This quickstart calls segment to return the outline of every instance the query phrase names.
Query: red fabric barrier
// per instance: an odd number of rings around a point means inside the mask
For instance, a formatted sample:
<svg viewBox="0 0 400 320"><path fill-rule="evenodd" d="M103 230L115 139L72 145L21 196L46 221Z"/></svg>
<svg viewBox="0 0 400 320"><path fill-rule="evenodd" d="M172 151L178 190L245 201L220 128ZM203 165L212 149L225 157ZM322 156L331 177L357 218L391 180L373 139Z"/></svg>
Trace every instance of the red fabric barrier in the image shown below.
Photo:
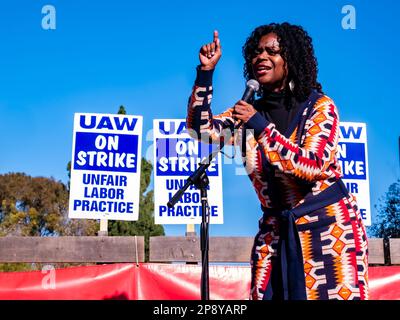
<svg viewBox="0 0 400 320"><path fill-rule="evenodd" d="M138 285L140 288L138 292L138 299L155 300L155 299L170 300L189 300L200 299L200 291L201 267L196 265L160 264L145 264L139 268L138 279ZM250 267L219 266L211 265L209 269L210 300L215 300L236 299L241 300L248 299L250 287Z"/></svg>
<svg viewBox="0 0 400 320"><path fill-rule="evenodd" d="M112 264L108 265L66 268L47 271L21 272L0 273L0 299L20 300L24 299L31 300L43 300L47 299L62 300L87 300L110 299L136 299L135 285L137 273L135 271L136 266L133 264ZM53 277L54 283L51 282Z"/></svg>
<svg viewBox="0 0 400 320"><path fill-rule="evenodd" d="M371 295L371 299L376 300L400 300L400 266L392 266L388 267L369 267L369 282Z"/></svg>
<svg viewBox="0 0 400 320"><path fill-rule="evenodd" d="M0 300L48 300L100 300L104 299L159 300L200 300L200 287L201 267L197 265L171 264L152 264L113 264L70 268L45 271L0 273ZM209 269L210 279L210 299L215 300L242 300L247 299L250 285L250 268L246 266L222 266L210 265ZM400 266L391 266L389 267L370 267L369 271L371 300L400 300Z"/></svg>

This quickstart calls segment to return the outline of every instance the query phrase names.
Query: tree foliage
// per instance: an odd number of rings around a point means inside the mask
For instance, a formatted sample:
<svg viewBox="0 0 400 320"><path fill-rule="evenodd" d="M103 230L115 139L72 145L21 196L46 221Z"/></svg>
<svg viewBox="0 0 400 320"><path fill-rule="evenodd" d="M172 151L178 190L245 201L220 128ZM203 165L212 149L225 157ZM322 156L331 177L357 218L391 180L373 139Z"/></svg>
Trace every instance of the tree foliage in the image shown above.
<svg viewBox="0 0 400 320"><path fill-rule="evenodd" d="M99 221L87 219L68 219L68 211L70 181L66 185L60 181L56 181L54 178L38 177L32 177L23 173L9 173L0 176L0 236L85 236L96 235L99 230ZM145 236L146 261L149 256L149 236L165 235L162 225L154 225L154 209L153 190L148 191L151 180L153 165L142 157L140 188L139 220L134 222L126 221L109 221L109 235L116 236ZM28 264L0 264L0 270L11 271L30 269ZM71 161L66 167L69 179L71 175ZM125 108L121 105L117 114L126 114Z"/></svg>
<svg viewBox="0 0 400 320"><path fill-rule="evenodd" d="M122 104L119 108L118 112L116 113L119 114L126 115L126 110L124 106Z"/></svg>
<svg viewBox="0 0 400 320"><path fill-rule="evenodd" d="M79 220L79 221L68 219L68 202L69 196L67 187L63 183L52 178L40 177L32 177L23 173L9 173L4 175L0 175L0 236L10 235L17 236L42 236L95 235L98 229L98 224L92 221Z"/></svg>
<svg viewBox="0 0 400 320"><path fill-rule="evenodd" d="M400 238L400 179L394 183L390 185L388 190L383 198L381 198L379 206L376 206L377 210L378 210L377 221L374 225L370 227L370 231L373 236L386 239L393 238Z"/></svg>
<svg viewBox="0 0 400 320"><path fill-rule="evenodd" d="M90 220L72 220L68 218L68 201L69 197L68 190L65 184L52 178L40 177L32 177L23 173L9 173L0 176L0 236L72 236L95 235L99 229L99 225L96 221ZM14 264L0 264L0 270L7 271L12 271L36 269L30 265L21 263Z"/></svg>

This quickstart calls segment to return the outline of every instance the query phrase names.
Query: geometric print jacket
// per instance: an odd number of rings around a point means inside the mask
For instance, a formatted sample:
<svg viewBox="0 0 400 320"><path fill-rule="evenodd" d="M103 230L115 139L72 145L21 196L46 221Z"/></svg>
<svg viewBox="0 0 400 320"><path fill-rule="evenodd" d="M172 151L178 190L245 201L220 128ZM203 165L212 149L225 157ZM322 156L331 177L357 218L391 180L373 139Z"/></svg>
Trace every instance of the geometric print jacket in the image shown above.
<svg viewBox="0 0 400 320"><path fill-rule="evenodd" d="M197 136L216 144L221 141L225 143L241 145L244 165L262 206L273 208L280 207L284 209L292 208L301 203L307 193L311 192L315 195L329 187L343 176L336 155L339 133L339 119L337 109L332 100L322 94L313 105L301 107L297 116L289 126L287 132L283 134L277 131L274 124L270 122L258 112L243 126L234 133L235 122L232 117L233 107L214 117L210 108L212 96L212 71L204 71L198 70L194 87L188 106L187 127L195 132ZM255 101L254 108L259 109L259 101Z"/></svg>
<svg viewBox="0 0 400 320"><path fill-rule="evenodd" d="M341 180L342 176L341 168L336 156L339 133L339 120L337 108L331 98L313 91L308 100L299 106L297 115L284 133L280 133L263 115L263 107L258 99L252 104L258 112L245 124L235 130L237 126L233 117L233 107L214 117L211 111L212 87L212 71L202 71L198 69L195 84L188 104L187 119L187 128L193 137L211 143L235 144L241 146L244 166L260 201L264 213L259 223L259 231L256 235L251 255L252 274L250 299L344 299L368 299L368 259L367 238L355 197L349 193Z"/></svg>

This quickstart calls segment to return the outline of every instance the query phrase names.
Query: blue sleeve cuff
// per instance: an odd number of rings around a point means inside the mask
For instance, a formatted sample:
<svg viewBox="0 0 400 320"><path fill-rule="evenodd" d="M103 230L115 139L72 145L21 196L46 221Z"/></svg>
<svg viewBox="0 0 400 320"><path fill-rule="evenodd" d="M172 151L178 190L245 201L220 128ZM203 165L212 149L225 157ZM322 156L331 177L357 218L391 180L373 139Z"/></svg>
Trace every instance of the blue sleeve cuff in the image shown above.
<svg viewBox="0 0 400 320"><path fill-rule="evenodd" d="M270 122L265 118L258 112L257 112L246 122L246 126L251 129L254 129L254 135L256 139L259 137L264 130L269 124Z"/></svg>
<svg viewBox="0 0 400 320"><path fill-rule="evenodd" d="M197 74L196 78L195 83L196 86L205 87L210 86L212 85L212 81L214 69L210 70L201 70L199 65L196 69L197 70Z"/></svg>

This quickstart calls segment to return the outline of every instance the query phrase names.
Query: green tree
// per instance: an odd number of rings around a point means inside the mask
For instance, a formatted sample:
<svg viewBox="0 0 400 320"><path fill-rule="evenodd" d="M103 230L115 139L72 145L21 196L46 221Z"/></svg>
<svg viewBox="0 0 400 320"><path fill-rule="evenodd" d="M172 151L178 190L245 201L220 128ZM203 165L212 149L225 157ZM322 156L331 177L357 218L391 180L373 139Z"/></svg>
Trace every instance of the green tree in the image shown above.
<svg viewBox="0 0 400 320"><path fill-rule="evenodd" d="M71 172L71 161L69 161L67 165L67 166L66 170L67 169L68 178L67 187L68 185L68 190L70 190L70 186Z"/></svg>
<svg viewBox="0 0 400 320"><path fill-rule="evenodd" d="M122 104L119 108L118 112L116 113L119 114L126 115L126 111L124 106Z"/></svg>
<svg viewBox="0 0 400 320"><path fill-rule="evenodd" d="M378 238L383 238L384 244L384 248L385 264L391 264L390 258L389 241L390 238L400 238L400 179L394 183L390 185L388 190L383 198L381 198L379 206L375 206L378 212L376 221L368 230L371 235Z"/></svg>
<svg viewBox="0 0 400 320"><path fill-rule="evenodd" d="M147 262L149 259L149 237L154 236L165 235L163 226L154 224L154 194L153 190L147 191L151 181L153 167L151 163L144 158L142 158L141 167L140 190L139 216L138 220L133 222L129 221L109 221L109 234L112 236L132 236L136 235L145 237L145 258ZM125 106L120 106L118 114L126 114Z"/></svg>
<svg viewBox="0 0 400 320"><path fill-rule="evenodd" d="M95 235L98 229L98 225L95 221L75 220L68 219L68 205L69 195L67 187L61 181L57 181L52 178L40 177L32 177L23 173L9 173L0 176L0 236L40 236ZM14 270L29 269L28 264L1 264L0 270Z"/></svg>
<svg viewBox="0 0 400 320"><path fill-rule="evenodd" d="M68 205L69 195L67 187L61 182L52 178L40 177L32 177L23 173L8 173L10 174L0 175L0 199L1 203L0 212L0 235L31 236L85 235L92 235L96 233L97 225L84 220L76 221L71 221L68 217Z"/></svg>
<svg viewBox="0 0 400 320"><path fill-rule="evenodd" d="M373 236L386 239L393 238L400 238L400 179L394 183L390 185L388 190L383 198L381 198L379 206L375 206L378 211L377 217L377 221L374 225L370 227L370 231Z"/></svg>

